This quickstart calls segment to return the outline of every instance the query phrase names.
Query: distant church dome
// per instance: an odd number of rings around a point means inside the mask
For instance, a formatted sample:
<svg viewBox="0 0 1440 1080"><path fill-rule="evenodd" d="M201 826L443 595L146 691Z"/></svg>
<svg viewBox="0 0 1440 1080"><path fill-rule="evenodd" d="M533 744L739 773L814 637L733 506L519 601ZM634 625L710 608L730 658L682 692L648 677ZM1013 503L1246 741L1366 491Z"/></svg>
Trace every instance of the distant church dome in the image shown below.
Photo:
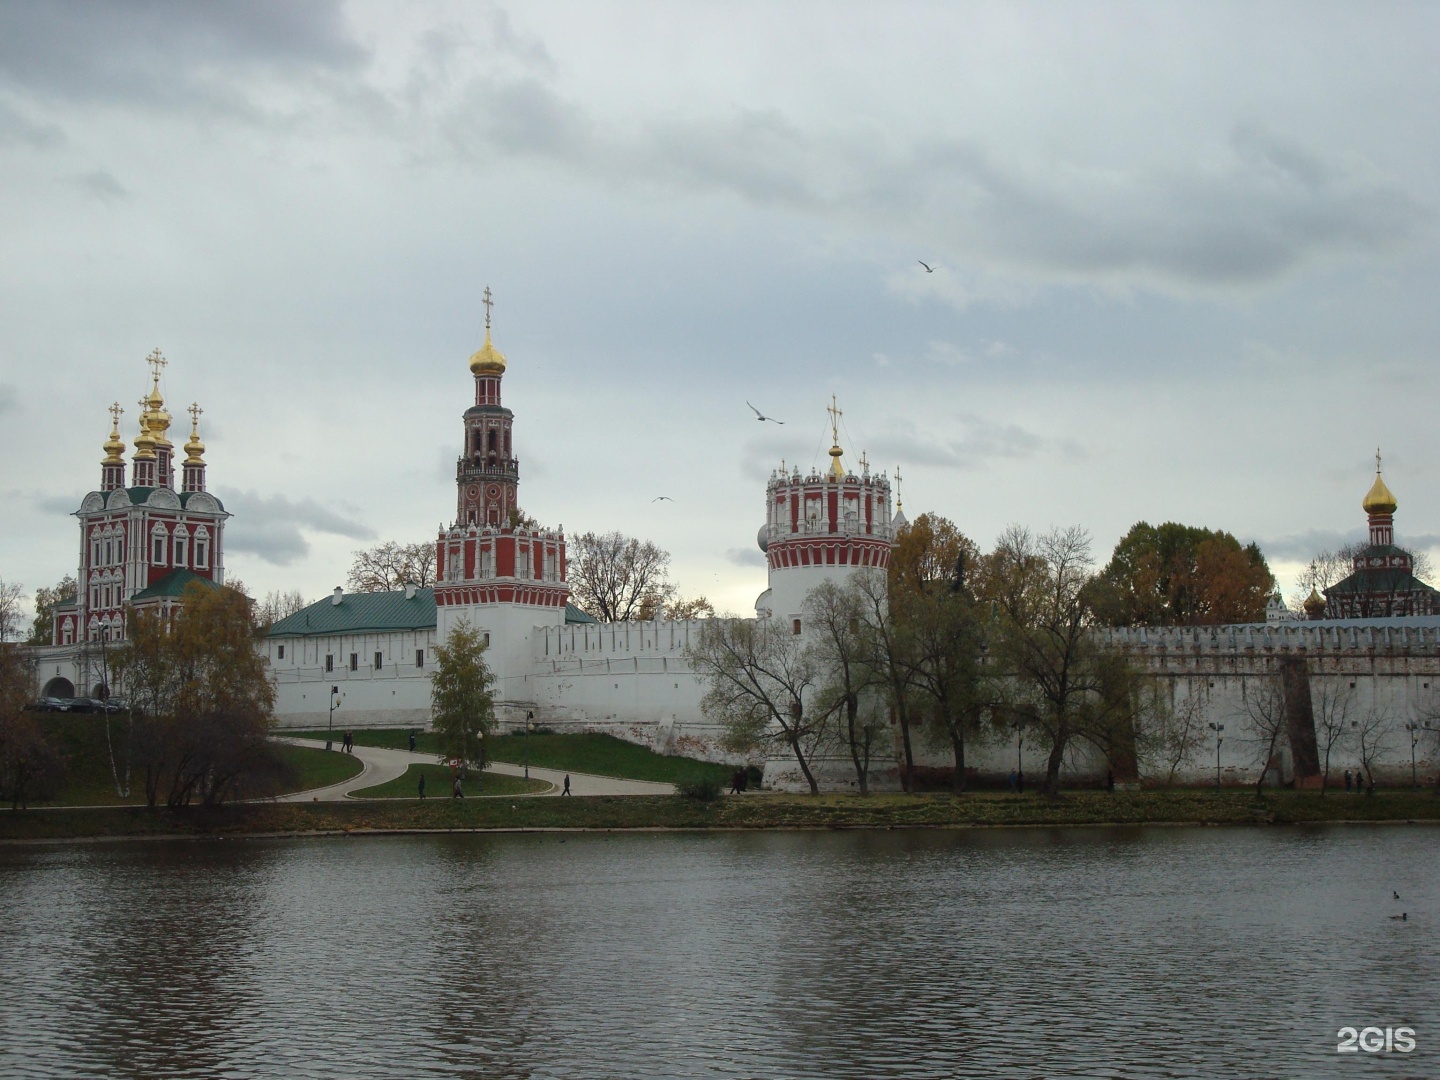
<svg viewBox="0 0 1440 1080"><path fill-rule="evenodd" d="M1398 506L1397 501L1384 482L1377 468L1376 479L1362 502L1362 508L1369 514L1393 514Z"/></svg>
<svg viewBox="0 0 1440 1080"><path fill-rule="evenodd" d="M1320 596L1317 589L1312 586L1312 593L1303 601L1303 607L1310 619L1317 619L1321 617L1326 607L1326 600Z"/></svg>
<svg viewBox="0 0 1440 1080"><path fill-rule="evenodd" d="M481 348L470 357L469 364L470 369L474 375L488 375L499 376L504 374L507 365L505 357L492 343L489 329L487 326L484 343Z"/></svg>

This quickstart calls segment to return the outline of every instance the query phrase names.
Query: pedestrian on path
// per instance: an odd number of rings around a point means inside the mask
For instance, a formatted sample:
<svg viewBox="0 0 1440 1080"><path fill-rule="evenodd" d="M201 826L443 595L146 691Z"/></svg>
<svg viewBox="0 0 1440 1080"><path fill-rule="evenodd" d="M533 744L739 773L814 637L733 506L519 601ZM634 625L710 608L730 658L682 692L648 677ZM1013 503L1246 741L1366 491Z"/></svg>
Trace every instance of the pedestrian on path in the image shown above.
<svg viewBox="0 0 1440 1080"><path fill-rule="evenodd" d="M732 782L729 794L738 794L742 789L742 785L744 778L744 774L742 770L737 770L732 773Z"/></svg>
<svg viewBox="0 0 1440 1080"><path fill-rule="evenodd" d="M419 775L418 782L418 791L419 797L422 801L426 798L426 794L425 790L426 780L425 774L422 770Z"/></svg>
<svg viewBox="0 0 1440 1080"><path fill-rule="evenodd" d="M416 736L415 732L412 728L409 733L409 749L411 753L415 753L416 743Z"/></svg>
<svg viewBox="0 0 1440 1080"><path fill-rule="evenodd" d="M1352 789L1352 775L1350 770L1346 769L1343 776L1344 784L1344 789L1346 793L1350 793Z"/></svg>
<svg viewBox="0 0 1440 1080"><path fill-rule="evenodd" d="M464 798L460 776L457 775L454 780L452 798Z"/></svg>
<svg viewBox="0 0 1440 1080"><path fill-rule="evenodd" d="M1107 770L1106 783L1106 788L1107 792L1112 793L1114 792L1115 782L1113 770Z"/></svg>
<svg viewBox="0 0 1440 1080"><path fill-rule="evenodd" d="M562 796L567 796L571 795L571 783L569 774L568 773L564 775Z"/></svg>
<svg viewBox="0 0 1440 1080"><path fill-rule="evenodd" d="M1008 785L1009 791L1013 793L1016 792L1017 786L1017 774L1015 770L1011 770L1008 779Z"/></svg>

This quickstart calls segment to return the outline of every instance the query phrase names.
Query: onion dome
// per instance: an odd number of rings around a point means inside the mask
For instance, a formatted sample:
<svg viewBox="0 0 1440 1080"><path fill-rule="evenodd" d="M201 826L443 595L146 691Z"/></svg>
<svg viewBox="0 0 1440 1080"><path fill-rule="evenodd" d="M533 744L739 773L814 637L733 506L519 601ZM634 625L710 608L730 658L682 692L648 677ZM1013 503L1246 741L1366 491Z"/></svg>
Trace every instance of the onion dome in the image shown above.
<svg viewBox="0 0 1440 1080"><path fill-rule="evenodd" d="M1362 508L1369 514L1393 514L1397 507L1397 501L1384 482L1377 467L1375 480L1362 503Z"/></svg>
<svg viewBox="0 0 1440 1080"><path fill-rule="evenodd" d="M189 439L184 446L186 454L185 464L192 465L204 465L203 454L205 450L205 445L198 435L198 415L192 421L192 431ZM198 414L198 407L193 410Z"/></svg>
<svg viewBox="0 0 1440 1080"><path fill-rule="evenodd" d="M1303 602L1303 607L1309 619L1319 619L1326 606L1326 600L1320 596L1317 589L1312 586L1312 592Z"/></svg>
<svg viewBox="0 0 1440 1080"><path fill-rule="evenodd" d="M829 453L832 459L832 463L828 471L829 476L833 480L838 480L842 479L846 476L847 472L841 461L843 450L837 443L830 448Z"/></svg>
<svg viewBox="0 0 1440 1080"><path fill-rule="evenodd" d="M143 413L140 418L140 433L134 443L136 450L135 458L140 459L153 459L156 455L155 450L157 441L148 428L148 413Z"/></svg>
<svg viewBox="0 0 1440 1080"><path fill-rule="evenodd" d="M757 534L757 545L762 552L768 552L768 545L769 525L766 524L761 526Z"/></svg>
<svg viewBox="0 0 1440 1080"><path fill-rule="evenodd" d="M142 421L148 427L157 447L169 449L173 446L167 435L172 418L170 414L165 410L163 397L158 388L158 375L150 393L141 403L144 408Z"/></svg>
<svg viewBox="0 0 1440 1080"><path fill-rule="evenodd" d="M118 432L118 420L121 410L117 404L112 409L112 430L108 439L103 445L106 456L102 464L123 464L123 456L125 445Z"/></svg>
<svg viewBox="0 0 1440 1080"><path fill-rule="evenodd" d="M507 365L505 357L492 343L489 327L487 325L484 343L481 348L470 357L469 366L472 373L477 376L483 375L500 376L505 373Z"/></svg>

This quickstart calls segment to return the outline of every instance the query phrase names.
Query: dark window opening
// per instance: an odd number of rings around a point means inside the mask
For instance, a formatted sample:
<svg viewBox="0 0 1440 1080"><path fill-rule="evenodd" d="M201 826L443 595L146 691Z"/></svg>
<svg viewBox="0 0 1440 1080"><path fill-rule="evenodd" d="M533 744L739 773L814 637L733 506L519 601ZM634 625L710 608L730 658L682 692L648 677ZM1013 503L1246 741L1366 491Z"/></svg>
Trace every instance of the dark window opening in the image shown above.
<svg viewBox="0 0 1440 1080"><path fill-rule="evenodd" d="M282 644L277 646L277 659L283 660L285 657L285 646Z"/></svg>
<svg viewBox="0 0 1440 1080"><path fill-rule="evenodd" d="M416 650L415 659L415 666L418 668L423 668L424 664L424 649Z"/></svg>
<svg viewBox="0 0 1440 1080"><path fill-rule="evenodd" d="M354 653L351 653L349 659L349 669L352 671L358 671L358 654Z"/></svg>
<svg viewBox="0 0 1440 1080"><path fill-rule="evenodd" d="M332 654L327 654L325 658L325 672L333 672L334 668L334 658Z"/></svg>
<svg viewBox="0 0 1440 1080"><path fill-rule="evenodd" d="M382 653L378 651L374 653L374 666L375 670L380 670L382 667Z"/></svg>

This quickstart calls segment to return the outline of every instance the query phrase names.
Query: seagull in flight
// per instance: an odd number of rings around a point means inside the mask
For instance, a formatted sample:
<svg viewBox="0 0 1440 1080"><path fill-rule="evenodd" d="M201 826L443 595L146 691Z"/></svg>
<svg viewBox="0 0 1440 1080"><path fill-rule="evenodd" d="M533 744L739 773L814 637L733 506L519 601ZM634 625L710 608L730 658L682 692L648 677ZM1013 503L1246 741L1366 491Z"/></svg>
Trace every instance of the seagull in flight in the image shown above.
<svg viewBox="0 0 1440 1080"><path fill-rule="evenodd" d="M659 496L652 499L652 502L657 501L675 501L671 498L666 496Z"/></svg>
<svg viewBox="0 0 1440 1080"><path fill-rule="evenodd" d="M917 260L927 273L932 273L940 267L932 267L922 260Z"/></svg>
<svg viewBox="0 0 1440 1080"><path fill-rule="evenodd" d="M784 422L765 415L747 400L746 403L755 413L758 420L762 422L768 421L783 425Z"/></svg>

